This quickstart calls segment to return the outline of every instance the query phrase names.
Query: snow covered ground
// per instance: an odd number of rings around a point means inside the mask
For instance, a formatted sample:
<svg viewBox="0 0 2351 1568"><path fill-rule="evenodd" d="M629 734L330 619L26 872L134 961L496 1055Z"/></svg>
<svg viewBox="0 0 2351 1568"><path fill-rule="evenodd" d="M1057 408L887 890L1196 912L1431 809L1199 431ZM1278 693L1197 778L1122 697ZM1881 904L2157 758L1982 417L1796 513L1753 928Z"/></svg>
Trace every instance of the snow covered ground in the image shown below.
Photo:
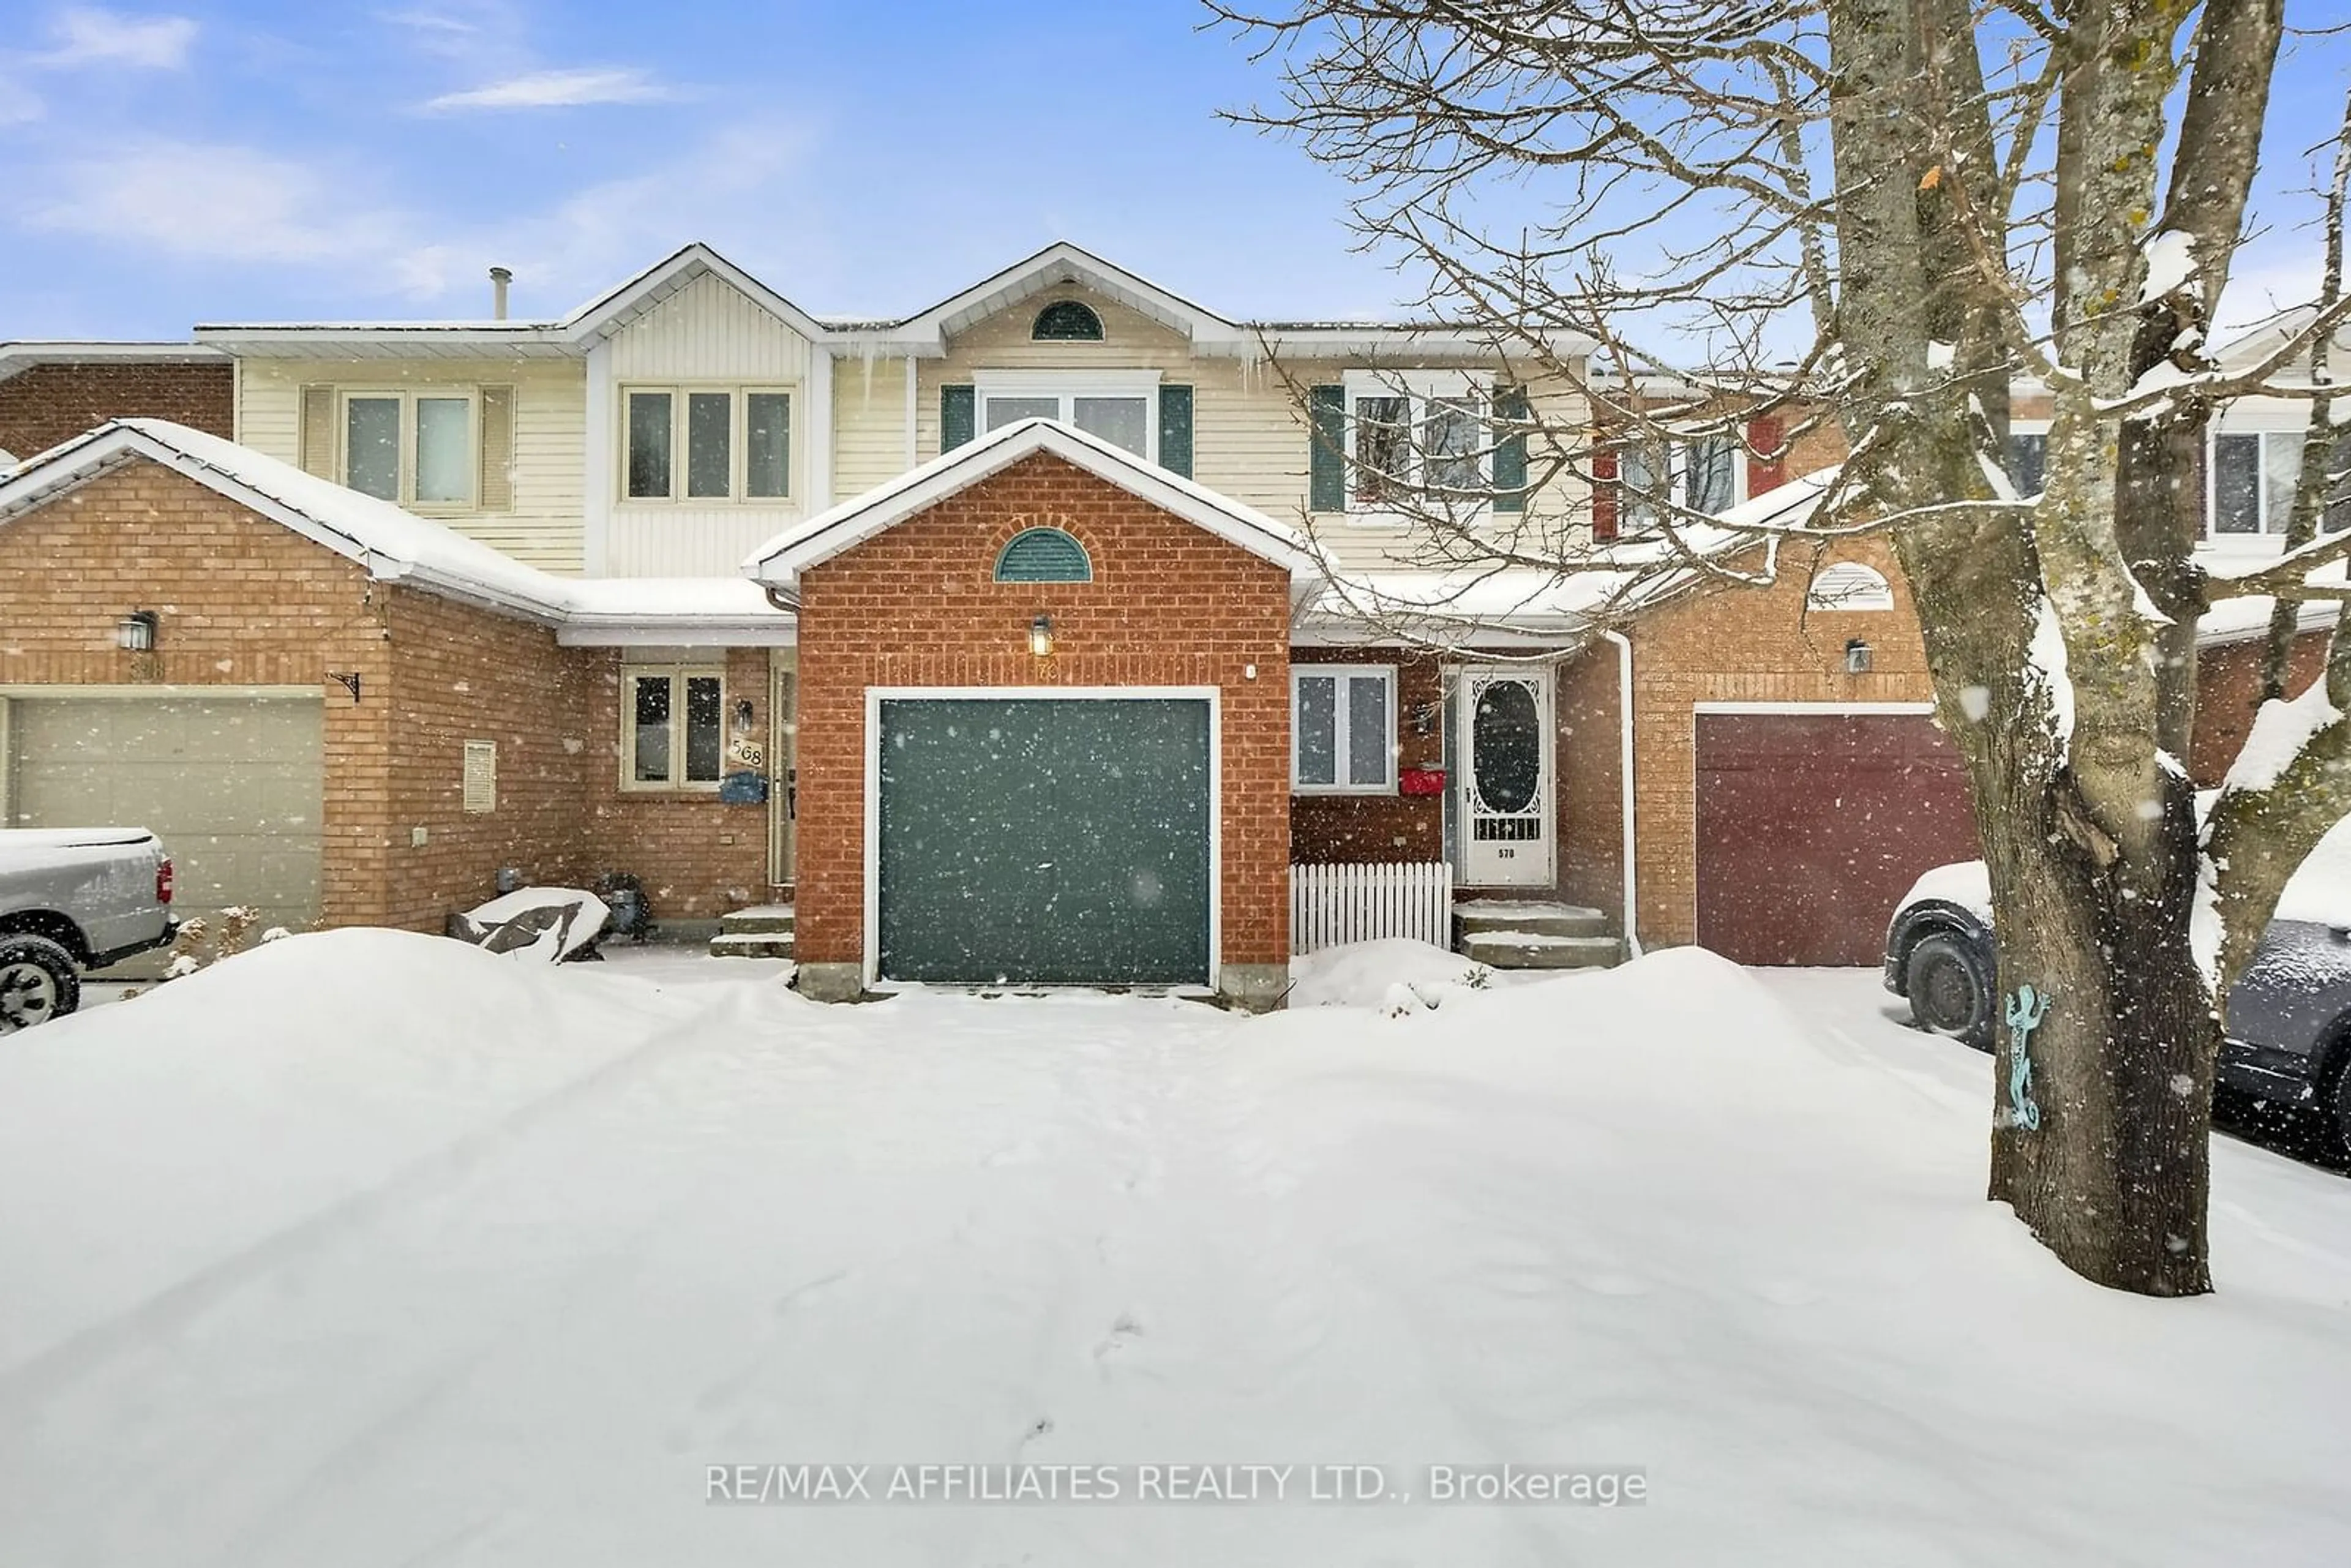
<svg viewBox="0 0 2351 1568"><path fill-rule="evenodd" d="M348 931L284 940L153 993L13 1038L0 1056L0 1562L14 1564L944 1563L1942 1563L2335 1562L2351 1525L2351 1185L2232 1142L2216 1151L2216 1298L2161 1304L2101 1292L2068 1276L1979 1196L1989 1096L1985 1059L1895 1027L1855 974L1755 977L1689 950L1541 983L1439 989L1435 1009L1326 1006L1251 1021L1172 998L909 997L864 1008L807 1005L753 964L526 966L432 937ZM709 1503L712 1467L862 1464L877 1493L899 1464L1115 1467L1116 1502ZM1642 1470L1642 1506L1432 1502L1430 1466ZM1259 1501L1136 1501L1149 1465L1291 1466L1247 1476ZM1379 1467L1380 1501L1310 1501L1330 1465Z"/></svg>

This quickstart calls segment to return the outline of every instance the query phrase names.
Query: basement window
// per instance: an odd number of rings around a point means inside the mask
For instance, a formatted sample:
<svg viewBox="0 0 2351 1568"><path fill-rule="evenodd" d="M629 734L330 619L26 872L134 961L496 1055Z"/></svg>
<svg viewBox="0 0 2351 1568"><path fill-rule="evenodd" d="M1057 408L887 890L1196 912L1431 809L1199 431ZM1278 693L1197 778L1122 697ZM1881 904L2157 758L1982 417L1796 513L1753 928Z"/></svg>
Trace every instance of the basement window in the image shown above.
<svg viewBox="0 0 2351 1568"><path fill-rule="evenodd" d="M1362 793L1386 794L1395 792L1395 666L1316 664L1292 666L1294 794Z"/></svg>
<svg viewBox="0 0 2351 1568"><path fill-rule="evenodd" d="M724 674L716 669L633 666L626 667L622 716L622 789L636 790L677 789L716 790L723 767Z"/></svg>

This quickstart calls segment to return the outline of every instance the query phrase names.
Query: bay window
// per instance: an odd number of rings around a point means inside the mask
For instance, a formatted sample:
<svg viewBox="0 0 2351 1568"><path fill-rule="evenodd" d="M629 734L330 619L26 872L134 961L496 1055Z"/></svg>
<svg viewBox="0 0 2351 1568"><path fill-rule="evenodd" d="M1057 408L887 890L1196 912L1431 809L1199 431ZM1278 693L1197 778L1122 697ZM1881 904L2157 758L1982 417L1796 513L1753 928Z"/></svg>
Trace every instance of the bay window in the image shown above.
<svg viewBox="0 0 2351 1568"><path fill-rule="evenodd" d="M466 508L475 503L477 468L475 397L472 392L350 391L341 399L342 482L351 489L397 505L433 508Z"/></svg>
<svg viewBox="0 0 2351 1568"><path fill-rule="evenodd" d="M629 789L716 789L723 769L725 698L723 674L716 669L624 665L622 718L622 788Z"/></svg>
<svg viewBox="0 0 2351 1568"><path fill-rule="evenodd" d="M632 501L776 501L789 497L790 395L787 391L745 387L714 388L632 387L623 392L623 497Z"/></svg>
<svg viewBox="0 0 2351 1568"><path fill-rule="evenodd" d="M1393 793L1395 788L1395 671L1394 666L1302 664L1292 667L1293 793Z"/></svg>

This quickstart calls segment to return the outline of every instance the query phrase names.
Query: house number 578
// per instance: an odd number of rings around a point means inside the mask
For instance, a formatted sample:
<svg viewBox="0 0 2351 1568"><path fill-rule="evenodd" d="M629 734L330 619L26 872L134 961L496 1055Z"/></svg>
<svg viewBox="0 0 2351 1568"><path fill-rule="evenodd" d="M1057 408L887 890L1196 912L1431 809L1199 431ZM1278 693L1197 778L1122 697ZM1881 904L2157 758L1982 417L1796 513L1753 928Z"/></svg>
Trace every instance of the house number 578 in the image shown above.
<svg viewBox="0 0 2351 1568"><path fill-rule="evenodd" d="M1515 858L1515 849L1508 847L1500 847L1498 851L1498 858Z"/></svg>

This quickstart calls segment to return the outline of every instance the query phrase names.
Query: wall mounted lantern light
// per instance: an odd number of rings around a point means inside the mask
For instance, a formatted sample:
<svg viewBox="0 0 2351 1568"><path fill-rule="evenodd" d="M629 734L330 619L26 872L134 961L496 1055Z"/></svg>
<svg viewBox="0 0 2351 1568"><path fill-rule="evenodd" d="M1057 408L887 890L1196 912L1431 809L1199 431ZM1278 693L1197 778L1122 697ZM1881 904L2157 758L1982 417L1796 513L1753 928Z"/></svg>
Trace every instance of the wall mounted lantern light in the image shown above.
<svg viewBox="0 0 2351 1568"><path fill-rule="evenodd" d="M738 736L749 736L755 727L755 707L750 698L741 698L734 706L733 720L734 732Z"/></svg>
<svg viewBox="0 0 2351 1568"><path fill-rule="evenodd" d="M1844 653L1844 668L1848 674L1868 674L1872 667L1873 652L1869 643L1863 639L1854 638L1846 643Z"/></svg>
<svg viewBox="0 0 2351 1568"><path fill-rule="evenodd" d="M125 614L117 623L118 646L124 650L136 653L152 652L155 647L160 618L156 612L142 610Z"/></svg>
<svg viewBox="0 0 2351 1568"><path fill-rule="evenodd" d="M1050 616L1041 613L1035 617L1029 627L1029 643L1030 652L1036 656L1041 658L1050 656L1054 651L1054 632Z"/></svg>

